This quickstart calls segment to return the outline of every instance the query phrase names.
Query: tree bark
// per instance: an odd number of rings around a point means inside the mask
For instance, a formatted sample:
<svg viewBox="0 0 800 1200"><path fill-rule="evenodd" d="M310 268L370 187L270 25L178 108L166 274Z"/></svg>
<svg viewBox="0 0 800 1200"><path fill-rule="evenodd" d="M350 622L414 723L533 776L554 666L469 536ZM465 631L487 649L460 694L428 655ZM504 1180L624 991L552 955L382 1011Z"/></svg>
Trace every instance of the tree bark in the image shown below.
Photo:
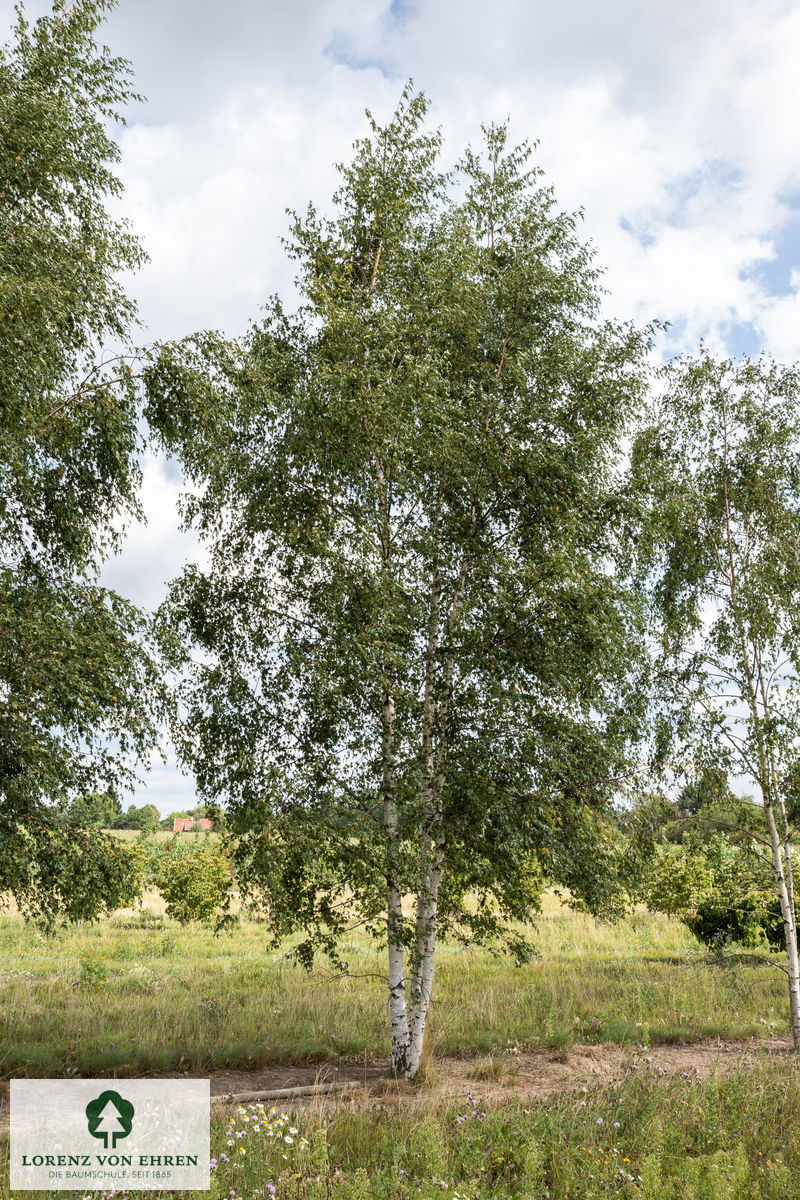
<svg viewBox="0 0 800 1200"><path fill-rule="evenodd" d="M438 897L444 858L445 842L439 814L433 838L428 832L424 837L424 850L429 861L423 885L417 899L416 927L411 988L409 1022L410 1041L409 1048L409 1060L410 1078L417 1074L420 1065L433 986L438 915Z"/></svg>
<svg viewBox="0 0 800 1200"><path fill-rule="evenodd" d="M408 1074L408 1057L410 1037L406 998L405 957L403 940L404 924L402 908L402 894L398 885L396 862L398 825L395 795L394 732L394 698L388 691L384 696L382 710L383 806L386 841L387 923L387 937L389 980L389 1002L392 1042L392 1065L397 1075L405 1078Z"/></svg>
<svg viewBox="0 0 800 1200"><path fill-rule="evenodd" d="M798 952L796 925L796 917L792 901L794 892L793 885L787 882L787 876L784 870L783 849L771 801L765 796L764 803L772 850L773 865L777 889L782 913L787 954L787 971L789 983L790 1015L793 1040L795 1052L800 1051L800 959ZM791 881L791 860L787 859L789 877Z"/></svg>

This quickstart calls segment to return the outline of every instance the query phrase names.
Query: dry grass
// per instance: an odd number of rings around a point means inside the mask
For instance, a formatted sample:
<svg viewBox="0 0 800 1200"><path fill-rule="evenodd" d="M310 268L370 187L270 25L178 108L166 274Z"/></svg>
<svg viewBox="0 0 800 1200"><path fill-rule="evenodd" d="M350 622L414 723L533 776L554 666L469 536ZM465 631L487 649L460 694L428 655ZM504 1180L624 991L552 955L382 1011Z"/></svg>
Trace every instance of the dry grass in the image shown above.
<svg viewBox="0 0 800 1200"><path fill-rule="evenodd" d="M478 1082L494 1081L511 1083L516 1079L518 1072L517 1064L513 1060L493 1055L488 1055L479 1058L468 1072L468 1077Z"/></svg>
<svg viewBox="0 0 800 1200"><path fill-rule="evenodd" d="M155 897L148 897L144 914L122 913L96 925L71 928L47 938L12 913L0 915L0 973L4 996L0 1072L51 1075L112 1072L127 1074L179 1068L195 1071L294 1060L324 1061L336 1057L378 1058L388 1053L388 1023L381 951L355 935L343 946L353 977L338 977L323 960L308 974L285 955L266 952L262 926L245 921L231 933L217 937L202 925L182 928L166 919ZM431 1032L425 1054L478 1054L504 1061L515 1048L567 1047L576 1042L678 1041L719 1034L735 1037L787 1030L783 977L774 968L704 966L702 951L682 924L642 912L612 927L571 911L549 896L535 935L542 957L520 968L488 951L444 945L439 949Z"/></svg>

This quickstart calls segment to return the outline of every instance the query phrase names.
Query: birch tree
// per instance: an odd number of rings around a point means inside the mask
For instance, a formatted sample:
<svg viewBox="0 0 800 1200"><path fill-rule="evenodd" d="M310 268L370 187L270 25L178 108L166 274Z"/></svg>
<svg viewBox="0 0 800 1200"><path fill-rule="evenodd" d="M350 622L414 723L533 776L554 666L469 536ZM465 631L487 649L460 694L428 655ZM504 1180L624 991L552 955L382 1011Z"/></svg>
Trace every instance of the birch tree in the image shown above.
<svg viewBox="0 0 800 1200"><path fill-rule="evenodd" d="M530 949L519 928L535 913L544 875L568 886L597 911L612 903L614 838L605 817L638 731L637 605L613 569L625 525L617 501L617 447L642 391L648 333L600 319L599 274L576 231L578 217L558 211L525 146L510 148L505 127L488 127L482 152L466 152L453 178L439 170L440 135L425 128L425 99L408 89L387 126L374 121L345 166L330 220L312 209L294 221L287 249L297 263L301 306L292 314L275 298L243 347L219 354L216 375L206 376L207 345L164 355L151 380L160 398L149 415L196 485L184 510L208 545L210 569L190 566L175 584L164 617L196 647L184 694L183 753L205 798L228 806L242 888L262 900L275 937L303 930L297 953L307 962L317 948L334 954L341 935L357 924L385 942L394 1070L402 1077L417 1073L432 992L437 939L504 940L521 959Z"/></svg>
<svg viewBox="0 0 800 1200"><path fill-rule="evenodd" d="M137 269L146 257L125 222L111 217L108 203L122 191L114 170L120 152L107 127L135 97L128 64L94 42L108 3L76 0L74 4L55 3L52 12L31 24L20 6L9 43L0 47L0 622L0 893L13 893L21 906L49 922L59 914L84 919L117 902L127 903L124 847L59 815L73 796L130 783L135 757L146 758L157 742L160 693L154 649L147 647L146 617L124 598L100 586L97 574L104 555L118 543L122 520L137 513L139 434L135 355L129 342L136 309L119 282L120 273Z"/></svg>
<svg viewBox="0 0 800 1200"><path fill-rule="evenodd" d="M748 777L759 793L758 822L752 846L768 856L783 919L792 1031L796 1050L800 1047L800 991L792 848L798 811L794 800L800 729L798 678L800 651L800 373L764 360L738 362L716 361L706 353L668 369L663 394L634 447L634 474L647 514L640 550L640 570L650 590L659 633L660 665L672 697L680 744L733 775Z"/></svg>

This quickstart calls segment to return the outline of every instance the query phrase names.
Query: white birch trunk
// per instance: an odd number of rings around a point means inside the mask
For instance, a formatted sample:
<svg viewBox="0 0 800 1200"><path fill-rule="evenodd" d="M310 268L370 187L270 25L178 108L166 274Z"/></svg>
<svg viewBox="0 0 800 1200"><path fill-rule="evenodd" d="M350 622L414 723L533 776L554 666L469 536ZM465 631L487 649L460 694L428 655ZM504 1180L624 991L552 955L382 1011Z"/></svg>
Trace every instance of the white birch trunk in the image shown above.
<svg viewBox="0 0 800 1200"><path fill-rule="evenodd" d="M389 1002L392 1042L392 1062L395 1072L402 1077L408 1076L408 1053L410 1037L406 998L405 955L403 943L403 930L402 895L397 883L395 860L398 825L395 791L394 730L394 697L387 692L384 697L382 714L383 732L382 758L383 762L383 797L384 825L386 836L387 932L389 983Z"/></svg>
<svg viewBox="0 0 800 1200"><path fill-rule="evenodd" d="M412 976L409 1019L410 1042L409 1049L409 1064L411 1078L419 1071L433 987L438 911L438 895L444 857L444 838L441 834L434 844L426 834L427 851L429 864L424 883L417 900L417 908L413 971Z"/></svg>
<svg viewBox="0 0 800 1200"><path fill-rule="evenodd" d="M773 865L783 920L787 959L787 969L789 984L790 1014L792 1033L795 1051L800 1051L800 959L798 952L795 910L792 902L794 893L791 862L787 850L786 871L784 867L783 848L771 802L765 796L765 807L772 851Z"/></svg>
<svg viewBox="0 0 800 1200"><path fill-rule="evenodd" d="M422 823L420 834L418 889L416 909L415 939L412 956L407 1067L408 1078L413 1078L419 1071L433 983L439 887L444 855L444 841L441 829L440 789L434 786L434 758L433 737L436 720L435 689L440 630L439 526L442 503L439 497L434 518L435 545L429 605L420 755L422 770L420 788Z"/></svg>
<svg viewBox="0 0 800 1200"><path fill-rule="evenodd" d="M402 899L398 890L390 884L388 888L388 931L389 1000L393 1069L399 1077L409 1077L417 1072L409 1070L410 1033L406 999L405 956L403 944L399 938L402 927Z"/></svg>

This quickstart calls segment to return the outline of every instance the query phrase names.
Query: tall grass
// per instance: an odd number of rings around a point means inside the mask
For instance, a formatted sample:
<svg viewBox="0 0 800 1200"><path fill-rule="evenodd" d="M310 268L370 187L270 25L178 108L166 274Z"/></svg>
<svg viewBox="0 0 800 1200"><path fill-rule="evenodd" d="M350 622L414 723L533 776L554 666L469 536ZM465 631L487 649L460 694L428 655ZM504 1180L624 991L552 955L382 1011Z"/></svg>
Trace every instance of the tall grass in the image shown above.
<svg viewBox="0 0 800 1200"><path fill-rule="evenodd" d="M788 1200L800 1191L800 1078L793 1068L761 1066L705 1081L685 1077L663 1080L638 1075L584 1097L567 1095L539 1105L484 1108L467 1101L454 1108L426 1103L397 1108L341 1108L333 1114L289 1114L254 1105L215 1115L212 1131L212 1196L240 1200L275 1195L282 1200L405 1200L509 1198L532 1200L595 1200L612 1195L633 1200ZM0 1200L8 1200L8 1185L1 1185Z"/></svg>
<svg viewBox="0 0 800 1200"><path fill-rule="evenodd" d="M48 938L10 912L0 916L0 976L3 1008L0 1073L59 1075L117 1072L126 1075L180 1067L194 1071L286 1061L386 1055L389 1049L382 953L364 938L354 936L343 946L351 974L341 978L323 960L309 973L288 958L289 945L278 954L265 950L264 928L248 920L220 937L201 925L182 927L167 920L152 896L142 913L121 913L99 924L65 928ZM787 1030L784 978L771 967L705 965L700 949L684 926L663 916L638 913L613 926L564 908L551 896L538 924L540 958L520 968L488 951L444 945L439 949L431 1034L437 1053L487 1053L507 1047L567 1046L574 1041L638 1042L692 1039L709 1035L741 1036Z"/></svg>

